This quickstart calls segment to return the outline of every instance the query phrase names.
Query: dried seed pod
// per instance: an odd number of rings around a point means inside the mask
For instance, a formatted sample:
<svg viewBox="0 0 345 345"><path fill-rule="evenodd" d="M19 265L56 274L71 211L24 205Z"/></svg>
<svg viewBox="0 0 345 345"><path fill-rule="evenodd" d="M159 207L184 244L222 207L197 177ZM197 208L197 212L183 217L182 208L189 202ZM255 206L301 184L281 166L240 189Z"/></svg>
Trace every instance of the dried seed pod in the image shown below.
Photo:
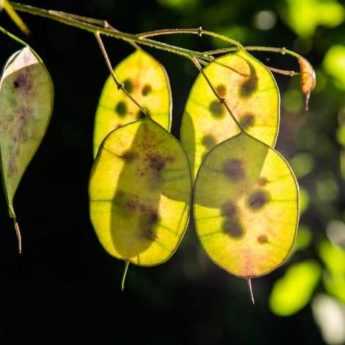
<svg viewBox="0 0 345 345"><path fill-rule="evenodd" d="M300 83L302 91L305 97L305 110L308 111L309 109L309 101L311 92L313 91L316 85L316 75L314 70L312 66L307 59L300 57L299 56L298 61L300 68L301 77L300 78Z"/></svg>

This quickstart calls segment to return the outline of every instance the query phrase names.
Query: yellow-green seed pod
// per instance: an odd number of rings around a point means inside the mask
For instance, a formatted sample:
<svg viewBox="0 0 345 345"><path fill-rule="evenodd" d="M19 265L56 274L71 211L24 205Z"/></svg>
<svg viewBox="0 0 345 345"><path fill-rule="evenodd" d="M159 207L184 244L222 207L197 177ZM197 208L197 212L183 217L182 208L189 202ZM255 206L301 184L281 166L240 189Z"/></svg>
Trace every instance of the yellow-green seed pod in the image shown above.
<svg viewBox="0 0 345 345"><path fill-rule="evenodd" d="M219 97L224 99L243 129L251 135L270 146L274 146L278 132L280 112L280 100L279 91L272 73L258 60L244 50L240 50L235 53L218 58L204 69L204 73L213 85ZM216 145L225 140L230 138L239 133L239 128L229 115L226 108L215 95L203 75L199 74L192 88L186 104L181 127L181 140L192 166L192 176L195 177L204 156L209 151Z"/></svg>
<svg viewBox="0 0 345 345"><path fill-rule="evenodd" d="M298 204L298 185L293 173L285 159L276 151L265 144L246 134L242 133L218 145L209 152L201 166L195 183L194 198L193 203L196 228L199 239L210 258L223 269L237 276L250 279L269 273L284 262L291 250L294 242L299 217Z"/></svg>
<svg viewBox="0 0 345 345"><path fill-rule="evenodd" d="M167 74L163 66L151 56L142 50L138 49L121 62L114 69L114 73L127 91L152 119L168 130L170 130L171 122L171 115L172 103L170 85ZM103 88L99 101L96 113L94 131L94 142L93 149L95 157L102 141L111 131L141 118L144 114L140 109L121 89L117 88L112 76L109 76Z"/></svg>
<svg viewBox="0 0 345 345"><path fill-rule="evenodd" d="M161 264L170 258L176 250L186 230L189 217L191 190L191 177L187 158L180 143L170 134L159 125L150 119L146 118L124 126L111 132L102 143L93 166L89 186L90 208L91 219L97 235L102 245L110 255L134 264L144 266L151 266Z"/></svg>

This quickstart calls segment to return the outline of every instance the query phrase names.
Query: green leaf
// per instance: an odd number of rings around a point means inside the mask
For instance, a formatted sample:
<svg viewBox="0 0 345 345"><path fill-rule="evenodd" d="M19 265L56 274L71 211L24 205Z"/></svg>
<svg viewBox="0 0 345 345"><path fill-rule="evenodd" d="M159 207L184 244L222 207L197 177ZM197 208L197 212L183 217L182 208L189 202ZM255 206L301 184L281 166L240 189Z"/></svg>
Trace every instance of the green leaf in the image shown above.
<svg viewBox="0 0 345 345"><path fill-rule="evenodd" d="M286 272L284 276L276 281L272 290L269 303L272 312L280 316L289 316L295 314L308 304L319 281L321 276L321 268L318 263L312 260L308 260L297 264L291 265Z"/></svg>
<svg viewBox="0 0 345 345"><path fill-rule="evenodd" d="M292 249L298 223L298 185L293 173L288 164L280 154L265 144L246 134L242 133L216 146L206 157L200 168L195 184L193 207L197 234L206 252L215 263L228 272L240 277L247 278L257 277L269 273L283 263Z"/></svg>
<svg viewBox="0 0 345 345"><path fill-rule="evenodd" d="M169 259L176 250L186 230L189 217L191 190L191 178L187 158L179 142L163 128L153 121L147 118L129 124L111 132L102 143L93 167L90 180L89 190L91 219L99 240L108 253L115 257L138 265L147 266L157 265Z"/></svg>
<svg viewBox="0 0 345 345"><path fill-rule="evenodd" d="M244 130L261 141L273 147L278 133L280 96L276 83L270 71L259 61L244 50L239 51L219 58L204 69L204 72L214 86L219 96L224 98ZM194 83L188 99L183 117L181 131L181 140L192 166L192 173L194 177L206 153L219 143L239 133L238 127L230 117L225 107L216 97L201 73Z"/></svg>
<svg viewBox="0 0 345 345"><path fill-rule="evenodd" d="M345 90L345 76L344 72L345 66L345 45L334 45L328 50L326 54L323 62L323 66L327 73L333 77L337 87L342 90Z"/></svg>
<svg viewBox="0 0 345 345"><path fill-rule="evenodd" d="M338 26L344 21L345 15L344 7L335 0L286 0L286 10L282 18L286 20L291 29L303 38L307 38L313 35L317 27L320 25L331 28Z"/></svg>
<svg viewBox="0 0 345 345"><path fill-rule="evenodd" d="M323 277L323 281L326 289L329 293L336 297L341 301L345 303L345 250L339 246L334 245L330 242L325 240L320 243L319 248L319 254L325 265L327 269Z"/></svg>
<svg viewBox="0 0 345 345"><path fill-rule="evenodd" d="M6 194L11 217L15 218L15 213L13 207L13 199L19 183L28 165L39 146L47 129L53 108L53 85L49 74L43 62L38 56L30 47L27 46L12 55L8 60L3 71L0 82L0 145L2 172L5 192Z"/></svg>
<svg viewBox="0 0 345 345"><path fill-rule="evenodd" d="M149 114L152 119L168 130L170 131L172 103L170 85L167 74L163 66L147 53L140 49L138 49L121 62L114 69L114 73L124 86L129 93ZM122 126L140 119L143 115L139 108L122 90L117 88L111 75L109 76L103 88L99 101L96 113L94 131L94 156L96 156L99 147L104 138L113 130Z"/></svg>

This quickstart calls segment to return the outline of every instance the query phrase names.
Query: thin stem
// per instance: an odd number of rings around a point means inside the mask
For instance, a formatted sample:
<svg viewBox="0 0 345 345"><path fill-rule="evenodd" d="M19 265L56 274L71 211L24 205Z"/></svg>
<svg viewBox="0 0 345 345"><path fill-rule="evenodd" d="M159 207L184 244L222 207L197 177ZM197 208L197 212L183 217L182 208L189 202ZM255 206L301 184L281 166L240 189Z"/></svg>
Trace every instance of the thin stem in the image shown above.
<svg viewBox="0 0 345 345"><path fill-rule="evenodd" d="M241 132L245 132L244 131L241 125L234 114L232 112L227 102L226 103L226 99L220 96L217 91L212 84L210 80L204 71L198 59L194 57L193 59L192 57L192 61L201 74L205 79L208 85L211 89L214 94L218 99L221 104L223 104L225 108L231 117L232 119L236 124L238 128Z"/></svg>
<svg viewBox="0 0 345 345"><path fill-rule="evenodd" d="M121 284L121 291L124 291L125 287L125 283L128 271L128 270L130 263L131 262L127 261L126 260L124 270L122 275Z"/></svg>
<svg viewBox="0 0 345 345"><path fill-rule="evenodd" d="M243 48L243 46L238 42L237 41L230 38L224 35L209 31L205 30L201 33L207 35L226 42L232 45L234 45L238 48Z"/></svg>
<svg viewBox="0 0 345 345"><path fill-rule="evenodd" d="M210 88L221 104L223 104L232 119L238 127L241 132L245 132L244 131L237 118L235 117L226 101L226 99L220 96L212 84L210 80L204 71L198 59L194 57L193 56L192 61L196 67L205 79Z"/></svg>
<svg viewBox="0 0 345 345"><path fill-rule="evenodd" d="M138 102L127 90L124 86L122 82L121 83L115 74L109 57L105 47L103 41L99 32L98 31L95 35L97 41L100 49L104 58L106 64L110 73L115 84L118 89L123 91L126 96L134 103L145 116L148 116L147 112Z"/></svg>
<svg viewBox="0 0 345 345"><path fill-rule="evenodd" d="M22 240L21 231L19 225L16 220L16 218L13 218L15 232L16 234L18 246L18 251L19 255L22 255Z"/></svg>
<svg viewBox="0 0 345 345"><path fill-rule="evenodd" d="M113 30L115 32L121 32L113 26L106 20L99 19L88 17L78 15L74 14L69 14L68 16L71 18L87 23L95 25L97 25L101 28L105 28ZM140 49L140 48L137 44L133 43L130 44L136 49ZM63 13L65 12L57 11L53 11L56 13L63 16Z"/></svg>
<svg viewBox="0 0 345 345"><path fill-rule="evenodd" d="M197 27L199 28L183 28L165 29L155 30L141 33L137 35L138 37L143 38L153 37L165 35L186 34L192 34L197 35L200 37L204 36L209 36L226 42L232 45L234 45L238 48L242 48L242 45L238 42L226 36L205 30L204 31L202 27Z"/></svg>
<svg viewBox="0 0 345 345"><path fill-rule="evenodd" d="M205 51L204 53L212 56L214 55L218 55L227 53L236 51L238 49L234 49L234 47L229 47L231 48L222 48L211 50Z"/></svg>
<svg viewBox="0 0 345 345"><path fill-rule="evenodd" d="M0 32L9 37L18 43L24 46L28 45L27 44L27 43L15 35L11 33L1 26L0 27Z"/></svg>
<svg viewBox="0 0 345 345"><path fill-rule="evenodd" d="M117 32L110 28L101 27L95 23L91 23L87 20L81 20L79 15L79 19L73 15L64 12L48 10L18 3L12 3L14 8L19 11L46 18L74 27L96 34L98 32L103 35L106 35L130 43L134 43L176 54L190 59L193 56L204 57L202 52L195 51L158 41L138 37L137 35L123 32Z"/></svg>
<svg viewBox="0 0 345 345"><path fill-rule="evenodd" d="M272 72L283 75L292 77L301 74L298 72L293 70L289 70L281 69L269 66L266 65L266 67L272 71Z"/></svg>
<svg viewBox="0 0 345 345"><path fill-rule="evenodd" d="M253 306L255 304L255 300L253 290L251 278L248 278L247 281L250 295Z"/></svg>
<svg viewBox="0 0 345 345"><path fill-rule="evenodd" d="M289 55L294 57L298 59L302 57L301 55L295 52L284 47L271 47L253 46L246 46L243 48L249 51L270 52L274 53L278 53L282 55Z"/></svg>
<svg viewBox="0 0 345 345"><path fill-rule="evenodd" d="M253 46L243 46L243 50L244 49L248 51L253 51L266 52L277 53L283 55L289 55L294 57L298 59L302 57L301 55L295 52L284 47L273 47ZM206 51L205 53L212 55L219 54L221 54L229 52L233 52L237 50L237 48L231 47L229 48L223 48L214 50Z"/></svg>

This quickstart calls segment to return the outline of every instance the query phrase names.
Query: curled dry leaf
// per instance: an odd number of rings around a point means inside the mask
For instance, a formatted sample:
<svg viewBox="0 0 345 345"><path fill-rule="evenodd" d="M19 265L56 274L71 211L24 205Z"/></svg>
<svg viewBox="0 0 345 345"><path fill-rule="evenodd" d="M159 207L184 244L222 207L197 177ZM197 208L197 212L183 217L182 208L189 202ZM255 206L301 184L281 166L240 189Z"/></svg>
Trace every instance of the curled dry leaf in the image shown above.
<svg viewBox="0 0 345 345"><path fill-rule="evenodd" d="M298 60L298 64L299 62L301 76L300 81L302 91L305 97L305 110L308 111L309 107L309 101L311 92L313 91L316 85L316 75L314 70L312 66L307 59L303 58L304 57L299 57Z"/></svg>

